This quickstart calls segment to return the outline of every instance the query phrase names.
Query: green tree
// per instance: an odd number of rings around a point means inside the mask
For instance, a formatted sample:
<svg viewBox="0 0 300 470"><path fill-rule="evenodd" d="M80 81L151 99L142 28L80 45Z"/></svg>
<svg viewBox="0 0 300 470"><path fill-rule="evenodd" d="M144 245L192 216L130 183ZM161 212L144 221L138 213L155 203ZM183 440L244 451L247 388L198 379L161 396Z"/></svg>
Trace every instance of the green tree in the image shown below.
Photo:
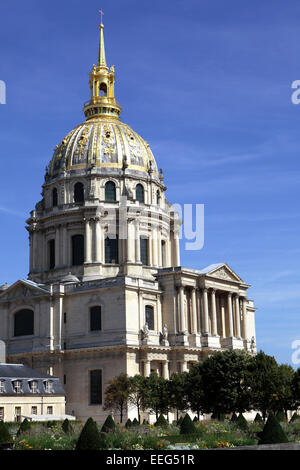
<svg viewBox="0 0 300 470"><path fill-rule="evenodd" d="M183 411L189 408L197 414L198 421L200 419L200 415L204 410L203 403L204 397L202 379L202 363L198 363L192 367L184 378L186 382L185 386L186 392L186 407Z"/></svg>
<svg viewBox="0 0 300 470"><path fill-rule="evenodd" d="M266 355L262 350L258 354L252 357L249 369L248 382L251 394L251 401L253 409L259 410L262 414L264 423L268 412L274 409L274 404L278 395L278 391L280 387L279 378L279 367L274 357Z"/></svg>
<svg viewBox="0 0 300 470"><path fill-rule="evenodd" d="M296 407L293 390L294 369L289 365L283 364L278 367L278 387L274 398L273 407L273 411L280 411L284 410L285 418L287 418L287 411L290 410L295 409Z"/></svg>
<svg viewBox="0 0 300 470"><path fill-rule="evenodd" d="M100 450L102 441L96 422L90 417L86 422L81 432L76 445L76 450Z"/></svg>
<svg viewBox="0 0 300 470"><path fill-rule="evenodd" d="M179 412L183 412L189 408L188 398L187 394L188 390L188 378L189 374L186 372L181 373L174 373L171 377L167 384L169 399L169 404L171 408L176 410L177 422L179 418Z"/></svg>
<svg viewBox="0 0 300 470"><path fill-rule="evenodd" d="M129 381L127 374L121 374L108 382L108 385L105 391L105 397L103 409L106 410L116 411L120 413L120 422L123 423L123 416L128 404L130 386Z"/></svg>
<svg viewBox="0 0 300 470"><path fill-rule="evenodd" d="M147 382L146 377L140 375L136 375L129 378L129 389L128 402L137 408L138 416L138 422L141 423L141 411L144 411L146 405L147 391L148 393Z"/></svg>
<svg viewBox="0 0 300 470"><path fill-rule="evenodd" d="M250 409L250 393L247 382L248 373L248 369L251 357L246 352L237 350L229 350L224 352L219 352L206 359L201 365L200 372L201 376L202 402L203 411L207 413L213 413L219 419L222 414L239 411L241 413Z"/></svg>
<svg viewBox="0 0 300 470"><path fill-rule="evenodd" d="M298 368L294 373L294 375L292 383L292 389L294 404L294 408L292 408L296 410L299 406L300 408L300 368Z"/></svg>
<svg viewBox="0 0 300 470"><path fill-rule="evenodd" d="M71 425L69 420L67 418L63 421L62 426L62 430L67 434L71 434L73 431L73 429Z"/></svg>
<svg viewBox="0 0 300 470"><path fill-rule="evenodd" d="M168 391L167 380L162 377L158 376L157 372L152 372L149 377L146 378L146 385L147 389L145 405L150 411L151 413L155 413L157 421L159 414L167 414L169 410L170 406L169 401L169 395Z"/></svg>

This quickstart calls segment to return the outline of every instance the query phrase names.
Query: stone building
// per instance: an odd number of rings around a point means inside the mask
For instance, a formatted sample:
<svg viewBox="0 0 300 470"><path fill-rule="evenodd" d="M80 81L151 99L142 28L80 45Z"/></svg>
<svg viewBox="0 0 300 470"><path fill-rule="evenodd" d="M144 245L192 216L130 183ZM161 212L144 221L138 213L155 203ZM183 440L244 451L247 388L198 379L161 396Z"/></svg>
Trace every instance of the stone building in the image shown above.
<svg viewBox="0 0 300 470"><path fill-rule="evenodd" d="M81 419L92 416L101 423L107 414L102 408L105 384L120 373L149 375L152 370L166 377L176 371L185 371L214 351L237 348L255 352L254 304L247 297L248 285L226 263L214 264L204 269L194 270L180 266L179 238L179 219L166 198L164 180L147 142L127 125L120 121L121 107L114 94L115 68L107 66L104 46L103 25L101 20L98 63L92 67L89 83L91 96L84 106L85 121L69 132L55 148L52 159L46 169L41 200L30 214L27 224L30 240L30 271L27 280L20 280L10 286L6 284L0 288L0 337L7 343L9 361L22 362L60 378L67 395L66 411Z"/></svg>

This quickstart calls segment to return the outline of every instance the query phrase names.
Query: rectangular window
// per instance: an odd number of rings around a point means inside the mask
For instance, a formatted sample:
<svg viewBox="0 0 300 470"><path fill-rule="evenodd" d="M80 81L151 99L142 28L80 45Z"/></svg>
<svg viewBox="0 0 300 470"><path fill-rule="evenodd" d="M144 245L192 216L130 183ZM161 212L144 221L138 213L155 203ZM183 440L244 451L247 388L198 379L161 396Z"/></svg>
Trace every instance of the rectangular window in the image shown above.
<svg viewBox="0 0 300 470"><path fill-rule="evenodd" d="M100 370L93 370L91 371L90 372L90 404L95 405L93 404L101 405L102 403L102 371Z"/></svg>
<svg viewBox="0 0 300 470"><path fill-rule="evenodd" d="M13 386L15 393L21 393L21 381L18 380L13 382Z"/></svg>
<svg viewBox="0 0 300 470"><path fill-rule="evenodd" d="M16 422L20 422L21 420L21 407L15 407L15 420Z"/></svg>
<svg viewBox="0 0 300 470"><path fill-rule="evenodd" d="M148 239L143 237L141 237L140 240L140 258L143 265L148 265Z"/></svg>
<svg viewBox="0 0 300 470"><path fill-rule="evenodd" d="M31 381L29 384L31 393L37 393L37 382L35 381Z"/></svg>
<svg viewBox="0 0 300 470"><path fill-rule="evenodd" d="M0 407L0 421L4 421L4 407Z"/></svg>
<svg viewBox="0 0 300 470"><path fill-rule="evenodd" d="M31 414L33 415L37 415L37 406L32 406L31 409Z"/></svg>
<svg viewBox="0 0 300 470"><path fill-rule="evenodd" d="M49 269L54 269L55 265L55 240L53 239L48 242L49 252Z"/></svg>
<svg viewBox="0 0 300 470"><path fill-rule="evenodd" d="M101 330L101 307L99 306L94 306L90 308L90 330L93 331L97 331Z"/></svg>
<svg viewBox="0 0 300 470"><path fill-rule="evenodd" d="M51 406L47 406L47 413L48 415L52 415L53 413L53 407Z"/></svg>
<svg viewBox="0 0 300 470"><path fill-rule="evenodd" d="M0 393L4 393L5 391L5 389L4 384L5 384L4 380L1 380L0 383Z"/></svg>
<svg viewBox="0 0 300 470"><path fill-rule="evenodd" d="M105 263L108 264L118 264L118 237L114 238L116 239L106 237L108 238L105 238Z"/></svg>

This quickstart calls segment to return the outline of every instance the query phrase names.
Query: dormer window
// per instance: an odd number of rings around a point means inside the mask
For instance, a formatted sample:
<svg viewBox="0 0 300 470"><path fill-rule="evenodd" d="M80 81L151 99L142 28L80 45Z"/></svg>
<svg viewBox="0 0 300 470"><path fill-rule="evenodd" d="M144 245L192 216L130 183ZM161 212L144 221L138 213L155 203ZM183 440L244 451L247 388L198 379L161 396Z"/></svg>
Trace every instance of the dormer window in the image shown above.
<svg viewBox="0 0 300 470"><path fill-rule="evenodd" d="M52 393L53 391L53 382L51 381L46 381L45 383L44 381L45 391L47 393Z"/></svg>
<svg viewBox="0 0 300 470"><path fill-rule="evenodd" d="M30 389L31 393L37 393L38 389L37 385L37 381L30 381L29 384Z"/></svg>
<svg viewBox="0 0 300 470"><path fill-rule="evenodd" d="M13 383L13 388L15 393L21 393L22 389L21 390L22 382L19 380L15 380Z"/></svg>
<svg viewBox="0 0 300 470"><path fill-rule="evenodd" d="M5 382L4 380L0 380L0 393L4 393L5 392L5 388L4 384L5 386Z"/></svg>

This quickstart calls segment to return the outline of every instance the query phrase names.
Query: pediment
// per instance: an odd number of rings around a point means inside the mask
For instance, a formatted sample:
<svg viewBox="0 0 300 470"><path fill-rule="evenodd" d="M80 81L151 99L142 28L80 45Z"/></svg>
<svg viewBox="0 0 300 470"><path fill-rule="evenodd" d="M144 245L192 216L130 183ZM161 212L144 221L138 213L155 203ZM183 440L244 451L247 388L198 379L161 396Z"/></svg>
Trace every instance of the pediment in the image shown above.
<svg viewBox="0 0 300 470"><path fill-rule="evenodd" d="M227 265L225 264L207 273L208 275L219 279L231 281L240 282L244 283L244 281Z"/></svg>
<svg viewBox="0 0 300 470"><path fill-rule="evenodd" d="M42 294L46 294L50 293L44 288L42 288L38 285L30 281L20 280L15 283L9 287L3 292L0 295L0 300L21 299L28 298L36 296L40 296Z"/></svg>

